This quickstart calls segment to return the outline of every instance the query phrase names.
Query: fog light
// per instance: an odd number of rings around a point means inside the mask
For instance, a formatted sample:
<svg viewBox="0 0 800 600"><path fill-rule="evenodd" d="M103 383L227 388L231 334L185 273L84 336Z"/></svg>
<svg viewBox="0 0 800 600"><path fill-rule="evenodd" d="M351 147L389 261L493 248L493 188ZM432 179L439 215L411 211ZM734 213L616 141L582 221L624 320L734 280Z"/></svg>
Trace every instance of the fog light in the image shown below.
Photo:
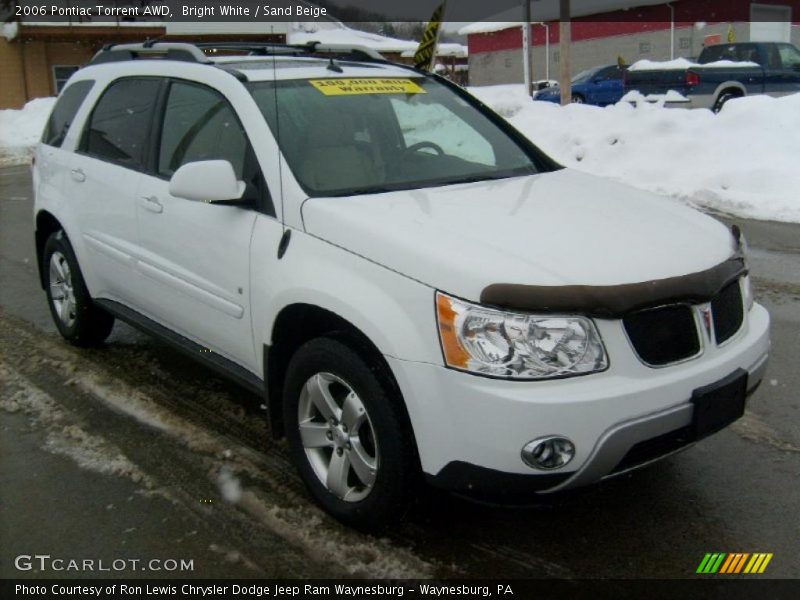
<svg viewBox="0 0 800 600"><path fill-rule="evenodd" d="M575 446L569 439L556 436L548 436L550 437L536 439L526 444L521 451L522 460L529 466L537 469L546 470L556 469L567 465L573 458L575 454Z"/></svg>

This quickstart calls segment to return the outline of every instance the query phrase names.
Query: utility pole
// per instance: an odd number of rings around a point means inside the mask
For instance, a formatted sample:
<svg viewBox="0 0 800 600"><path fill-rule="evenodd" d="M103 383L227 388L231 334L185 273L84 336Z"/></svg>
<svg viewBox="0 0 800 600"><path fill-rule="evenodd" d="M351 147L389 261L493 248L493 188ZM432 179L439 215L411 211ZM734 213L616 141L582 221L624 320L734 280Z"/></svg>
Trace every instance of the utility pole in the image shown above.
<svg viewBox="0 0 800 600"><path fill-rule="evenodd" d="M570 53L571 37L570 14L570 0L560 0L559 46L560 56L560 78L561 104L566 105L572 101L571 82L571 66Z"/></svg>
<svg viewBox="0 0 800 600"><path fill-rule="evenodd" d="M522 30L523 70L524 68L524 82L527 95L532 96L533 92L533 88L531 70L531 55L530 51L531 45L531 19L530 0L522 0L523 17Z"/></svg>
<svg viewBox="0 0 800 600"><path fill-rule="evenodd" d="M537 24L545 28L545 33L545 79L550 81L550 52L549 43L550 37L549 28L549 24L545 22L538 22Z"/></svg>

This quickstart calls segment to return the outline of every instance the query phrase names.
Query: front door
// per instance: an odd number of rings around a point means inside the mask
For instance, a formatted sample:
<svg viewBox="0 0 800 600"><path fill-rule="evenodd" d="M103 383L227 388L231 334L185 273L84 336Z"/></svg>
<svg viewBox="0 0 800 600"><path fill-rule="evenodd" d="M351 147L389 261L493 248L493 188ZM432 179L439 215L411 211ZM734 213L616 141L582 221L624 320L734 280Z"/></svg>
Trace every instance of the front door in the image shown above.
<svg viewBox="0 0 800 600"><path fill-rule="evenodd" d="M143 175L136 194L136 204L141 252L138 268L142 276L142 288L148 299L146 314L188 338L257 373L250 315L250 242L257 215L255 208L216 205L174 197L169 192L169 178L182 165L191 162L215 159L229 160L240 180L251 181L255 161L246 136L230 104L216 90L194 83L173 80L169 85L155 156L151 163L152 175Z"/></svg>

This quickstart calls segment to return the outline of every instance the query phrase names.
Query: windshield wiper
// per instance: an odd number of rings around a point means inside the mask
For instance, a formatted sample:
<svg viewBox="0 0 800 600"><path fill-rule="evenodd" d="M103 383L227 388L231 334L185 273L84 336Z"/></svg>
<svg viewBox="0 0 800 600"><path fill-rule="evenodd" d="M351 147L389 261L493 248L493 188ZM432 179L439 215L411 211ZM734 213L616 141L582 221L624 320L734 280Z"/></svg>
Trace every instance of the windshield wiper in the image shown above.
<svg viewBox="0 0 800 600"><path fill-rule="evenodd" d="M396 191L401 188L385 186L369 186L371 187L352 188L329 194L326 194L330 197L351 196L359 195L383 193Z"/></svg>
<svg viewBox="0 0 800 600"><path fill-rule="evenodd" d="M501 179L515 176L513 175L503 174L499 175L495 174L487 174L483 175L476 175L444 181L441 185L451 185L477 182Z"/></svg>

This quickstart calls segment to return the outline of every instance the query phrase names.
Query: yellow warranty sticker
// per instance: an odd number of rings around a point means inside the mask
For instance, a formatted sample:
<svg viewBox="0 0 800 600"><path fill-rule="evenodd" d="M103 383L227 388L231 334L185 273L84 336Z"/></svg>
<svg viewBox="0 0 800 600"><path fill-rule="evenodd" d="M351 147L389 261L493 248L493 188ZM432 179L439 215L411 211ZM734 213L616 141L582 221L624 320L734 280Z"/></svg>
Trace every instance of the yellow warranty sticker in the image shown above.
<svg viewBox="0 0 800 600"><path fill-rule="evenodd" d="M411 94L426 93L424 89L410 79L387 78L383 79L375 78L348 78L346 79L322 79L308 80L311 84L326 96L369 94Z"/></svg>

